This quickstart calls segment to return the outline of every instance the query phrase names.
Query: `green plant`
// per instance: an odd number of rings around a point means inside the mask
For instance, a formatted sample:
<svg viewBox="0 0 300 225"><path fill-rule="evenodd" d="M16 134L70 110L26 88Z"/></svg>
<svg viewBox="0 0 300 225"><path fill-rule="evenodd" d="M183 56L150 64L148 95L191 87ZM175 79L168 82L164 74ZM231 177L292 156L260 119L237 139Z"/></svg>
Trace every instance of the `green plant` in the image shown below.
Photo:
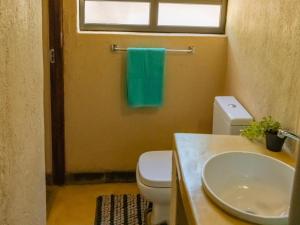
<svg viewBox="0 0 300 225"><path fill-rule="evenodd" d="M276 134L281 127L281 123L275 120L270 116L266 116L268 117L263 117L261 121L255 121L250 124L246 129L242 130L241 135L251 140L260 139L266 135L267 133L271 133Z"/></svg>
<svg viewBox="0 0 300 225"><path fill-rule="evenodd" d="M260 122L262 129L263 127L264 133L264 134L269 133L277 134L278 130L282 127L281 126L280 122L279 122L275 120L270 116L266 117L263 117L263 118Z"/></svg>

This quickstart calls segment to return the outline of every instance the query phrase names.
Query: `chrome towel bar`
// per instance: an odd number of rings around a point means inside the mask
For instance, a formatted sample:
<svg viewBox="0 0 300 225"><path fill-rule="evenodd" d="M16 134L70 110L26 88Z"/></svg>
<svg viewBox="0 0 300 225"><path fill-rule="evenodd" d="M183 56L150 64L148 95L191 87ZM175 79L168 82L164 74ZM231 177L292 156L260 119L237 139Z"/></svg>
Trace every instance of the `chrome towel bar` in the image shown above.
<svg viewBox="0 0 300 225"><path fill-rule="evenodd" d="M166 49L167 52L185 53L188 53L193 54L195 51L195 47L191 46L189 46L188 49ZM117 45L118 44L114 44L111 46L111 50L114 52L121 51L126 51L129 49L125 48L122 48Z"/></svg>

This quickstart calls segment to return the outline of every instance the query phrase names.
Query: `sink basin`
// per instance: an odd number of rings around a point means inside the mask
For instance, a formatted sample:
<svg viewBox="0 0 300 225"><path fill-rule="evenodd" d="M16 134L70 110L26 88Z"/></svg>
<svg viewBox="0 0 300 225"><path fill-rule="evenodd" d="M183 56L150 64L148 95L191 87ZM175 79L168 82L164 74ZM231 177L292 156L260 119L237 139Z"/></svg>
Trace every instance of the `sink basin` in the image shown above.
<svg viewBox="0 0 300 225"><path fill-rule="evenodd" d="M205 192L216 204L229 213L241 219L251 222L264 225L284 225L288 224L288 216L294 173L294 168L278 160L264 155L247 152L228 152L216 155L211 158L204 164L202 174L202 181Z"/></svg>

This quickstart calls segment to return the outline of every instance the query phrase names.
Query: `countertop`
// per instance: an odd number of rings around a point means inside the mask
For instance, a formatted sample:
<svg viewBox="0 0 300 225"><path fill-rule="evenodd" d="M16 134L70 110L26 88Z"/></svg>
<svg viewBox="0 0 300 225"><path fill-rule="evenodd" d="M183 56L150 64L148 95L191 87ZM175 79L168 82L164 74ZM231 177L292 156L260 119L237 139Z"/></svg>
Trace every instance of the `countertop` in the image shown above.
<svg viewBox="0 0 300 225"><path fill-rule="evenodd" d="M202 170L202 166L206 160L215 154L231 151L241 151L259 153L276 158L290 165L294 166L294 159L286 153L282 152L278 153L267 150L262 144L254 143L241 136L217 135L193 134L179 134L175 134L175 149L177 161L177 170L180 170L179 175L180 191L187 216L189 219L189 224L198 225L253 225L252 223L246 222L236 218L228 214L217 206L207 197L202 188L201 176Z"/></svg>

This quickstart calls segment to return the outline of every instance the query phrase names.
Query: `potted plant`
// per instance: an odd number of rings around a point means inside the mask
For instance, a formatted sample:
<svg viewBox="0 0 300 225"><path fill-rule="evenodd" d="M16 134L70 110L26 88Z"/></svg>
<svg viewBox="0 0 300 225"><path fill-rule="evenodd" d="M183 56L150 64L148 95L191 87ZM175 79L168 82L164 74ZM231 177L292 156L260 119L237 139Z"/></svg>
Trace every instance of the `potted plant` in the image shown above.
<svg viewBox="0 0 300 225"><path fill-rule="evenodd" d="M286 138L282 138L278 137L278 130L281 129L281 124L270 116L267 117L263 117L261 121L255 121L251 123L248 127L241 132L241 135L253 141L254 140L259 140L263 137L267 138L266 139L266 145L269 150L277 152L281 151L283 145Z"/></svg>

